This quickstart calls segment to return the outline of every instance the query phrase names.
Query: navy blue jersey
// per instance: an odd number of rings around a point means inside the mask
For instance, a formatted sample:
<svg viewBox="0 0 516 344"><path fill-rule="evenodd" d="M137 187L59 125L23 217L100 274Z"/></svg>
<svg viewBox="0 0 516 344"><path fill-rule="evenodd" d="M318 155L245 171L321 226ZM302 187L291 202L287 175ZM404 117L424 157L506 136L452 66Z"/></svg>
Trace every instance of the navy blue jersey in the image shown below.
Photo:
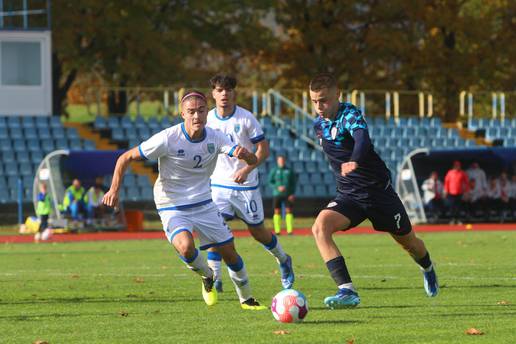
<svg viewBox="0 0 516 344"><path fill-rule="evenodd" d="M386 188L390 183L390 173L384 162L374 150L374 146L371 144L362 159L358 162L358 168L345 176L341 176L341 164L350 161L355 145L354 133L358 130L368 130L367 124L361 112L353 105L349 103L339 103L339 107L338 112L334 120L328 120L320 116L314 120L314 128L317 136L321 141L323 149L329 160L337 180L337 192L352 197L357 200L367 199L369 194L368 188Z"/></svg>

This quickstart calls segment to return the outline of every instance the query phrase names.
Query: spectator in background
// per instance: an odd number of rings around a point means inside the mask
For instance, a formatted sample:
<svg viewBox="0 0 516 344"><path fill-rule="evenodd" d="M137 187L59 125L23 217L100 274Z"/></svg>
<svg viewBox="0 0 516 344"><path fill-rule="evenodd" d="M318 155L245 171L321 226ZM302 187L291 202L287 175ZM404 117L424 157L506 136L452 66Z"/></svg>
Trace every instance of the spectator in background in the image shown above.
<svg viewBox="0 0 516 344"><path fill-rule="evenodd" d="M486 188L480 187L477 186L477 179L470 179L469 182L470 187L469 188L470 190L467 195L463 198L468 205L468 215L472 217L476 217L480 213L484 213L486 212L485 208L486 202L487 182L486 184Z"/></svg>
<svg viewBox="0 0 516 344"><path fill-rule="evenodd" d="M275 167L270 171L268 179L269 185L273 191L273 204L274 210L273 221L275 233L279 235L281 231L282 206L284 205L286 209L286 214L285 218L287 233L292 235L293 227L293 216L292 209L295 198L294 194L297 180L295 172L286 166L286 157L280 154L277 158L277 167Z"/></svg>
<svg viewBox="0 0 516 344"><path fill-rule="evenodd" d="M80 220L84 211L84 199L85 191L81 184L80 180L76 178L73 181L71 186L66 189L64 198L63 202L63 206L66 213L70 214L73 220L76 221Z"/></svg>
<svg viewBox="0 0 516 344"><path fill-rule="evenodd" d="M469 180L467 174L462 170L460 161L454 161L452 169L448 171L445 177L444 190L446 196L450 206L451 216L451 222L449 223L461 224L460 218L460 213L462 209L462 200L464 196L469 190Z"/></svg>
<svg viewBox="0 0 516 344"><path fill-rule="evenodd" d="M40 193L38 194L37 201L36 214L38 217L40 222L39 229L34 238L36 242L40 241L44 237L43 235L44 231L48 230L48 223L49 215L51 214L52 210L51 200L50 196L47 191L47 186L44 182L39 185Z"/></svg>
<svg viewBox="0 0 516 344"><path fill-rule="evenodd" d="M502 204L501 195L501 191L500 184L495 176L489 178L487 193L488 203L487 209L488 213L488 220L490 220L493 213L497 214L495 213L499 210Z"/></svg>
<svg viewBox="0 0 516 344"><path fill-rule="evenodd" d="M443 201L443 183L439 180L437 171L433 171L430 175L429 178L424 181L422 185L424 203L429 212L434 219L434 221L443 215L444 206Z"/></svg>
<svg viewBox="0 0 516 344"><path fill-rule="evenodd" d="M486 175L484 170L480 168L478 162L472 162L468 170L466 170L467 175L470 180L474 180L475 188L477 189L476 192L480 194L485 194L487 187L487 180Z"/></svg>
<svg viewBox="0 0 516 344"><path fill-rule="evenodd" d="M84 201L86 206L87 216L87 224L93 224L94 220L102 217L104 213L105 207L102 203L103 198L105 193L103 189L102 181L97 179L95 185L91 186L85 196Z"/></svg>

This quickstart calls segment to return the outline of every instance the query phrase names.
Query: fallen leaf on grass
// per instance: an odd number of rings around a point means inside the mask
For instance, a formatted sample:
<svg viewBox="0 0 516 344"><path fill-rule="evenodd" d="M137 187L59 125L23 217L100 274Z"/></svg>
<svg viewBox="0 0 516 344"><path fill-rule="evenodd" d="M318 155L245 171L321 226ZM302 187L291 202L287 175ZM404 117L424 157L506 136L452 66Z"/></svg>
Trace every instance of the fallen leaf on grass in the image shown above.
<svg viewBox="0 0 516 344"><path fill-rule="evenodd" d="M72 279L76 279L80 278L80 275L76 274L72 275L71 276Z"/></svg>
<svg viewBox="0 0 516 344"><path fill-rule="evenodd" d="M135 283L144 283L144 279L140 277L136 277L134 280Z"/></svg>
<svg viewBox="0 0 516 344"><path fill-rule="evenodd" d="M354 344L354 339L348 339L347 341L346 339L346 344Z"/></svg>
<svg viewBox="0 0 516 344"><path fill-rule="evenodd" d="M34 344L50 344L46 341L42 340L37 340L32 343Z"/></svg>
<svg viewBox="0 0 516 344"><path fill-rule="evenodd" d="M272 332L277 335L286 335L290 334L290 331L284 330L279 330Z"/></svg>
<svg viewBox="0 0 516 344"><path fill-rule="evenodd" d="M470 328L464 332L469 335L484 335L484 332L481 331L477 329L473 328Z"/></svg>
<svg viewBox="0 0 516 344"><path fill-rule="evenodd" d="M134 294L127 294L126 297L131 298L137 298L138 296Z"/></svg>
<svg viewBox="0 0 516 344"><path fill-rule="evenodd" d="M120 311L120 316L125 317L129 316L128 315L128 312L126 311Z"/></svg>
<svg viewBox="0 0 516 344"><path fill-rule="evenodd" d="M509 301L503 300L496 303L499 305L509 305L510 303Z"/></svg>

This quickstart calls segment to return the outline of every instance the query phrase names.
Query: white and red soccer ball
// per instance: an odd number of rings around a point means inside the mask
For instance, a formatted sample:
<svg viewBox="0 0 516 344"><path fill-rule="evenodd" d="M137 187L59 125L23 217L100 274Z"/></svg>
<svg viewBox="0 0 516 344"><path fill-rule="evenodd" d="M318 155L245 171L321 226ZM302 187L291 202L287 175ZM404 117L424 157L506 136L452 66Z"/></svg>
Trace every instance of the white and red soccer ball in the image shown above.
<svg viewBox="0 0 516 344"><path fill-rule="evenodd" d="M272 301L271 310L274 317L278 322L289 323L301 322L306 316L308 312L308 305L305 296L299 291L292 289L285 289L275 295Z"/></svg>

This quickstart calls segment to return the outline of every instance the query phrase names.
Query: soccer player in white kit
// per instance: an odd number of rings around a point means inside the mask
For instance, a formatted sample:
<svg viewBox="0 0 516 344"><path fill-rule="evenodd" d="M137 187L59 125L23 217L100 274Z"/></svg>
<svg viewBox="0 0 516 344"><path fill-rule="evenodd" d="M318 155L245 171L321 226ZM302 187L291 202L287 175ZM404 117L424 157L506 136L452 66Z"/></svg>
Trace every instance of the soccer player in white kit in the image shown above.
<svg viewBox="0 0 516 344"><path fill-rule="evenodd" d="M233 241L233 236L212 200L210 188L210 176L214 169L219 154L224 154L233 159L238 158L251 165L257 162L255 154L232 142L221 132L205 127L208 109L206 98L200 91L189 91L181 98L183 123L168 128L156 134L138 146L126 152L117 160L110 189L103 198L103 203L115 208L119 201L119 190L124 172L132 160L158 159L159 176L154 186L154 198L158 212L161 218L166 236L188 268L202 276L202 292L205 302L210 306L217 302L217 292L214 286L214 273L203 256L195 246L193 236L193 230L197 233L200 243L200 249L216 248L228 267L229 274L234 284L243 309L259 310L264 308L252 296L247 274L243 261L236 251Z"/></svg>
<svg viewBox="0 0 516 344"><path fill-rule="evenodd" d="M252 151L256 145L257 164L250 165L224 155L219 155L216 167L211 177L211 182L213 199L225 219L229 220L237 217L244 221L255 240L263 244L266 249L275 257L279 265L281 274L281 282L284 289L291 288L294 282L294 275L291 257L285 253L276 236L266 229L263 224L264 218L263 204L259 186L257 166L269 157L269 147L260 124L250 112L236 104L235 89L237 82L234 77L225 75L216 75L210 81L212 88L212 94L217 106L208 113L207 126L222 131L232 142ZM221 268L221 255L214 250L208 250L208 263L215 273L215 286L218 291L222 291Z"/></svg>

